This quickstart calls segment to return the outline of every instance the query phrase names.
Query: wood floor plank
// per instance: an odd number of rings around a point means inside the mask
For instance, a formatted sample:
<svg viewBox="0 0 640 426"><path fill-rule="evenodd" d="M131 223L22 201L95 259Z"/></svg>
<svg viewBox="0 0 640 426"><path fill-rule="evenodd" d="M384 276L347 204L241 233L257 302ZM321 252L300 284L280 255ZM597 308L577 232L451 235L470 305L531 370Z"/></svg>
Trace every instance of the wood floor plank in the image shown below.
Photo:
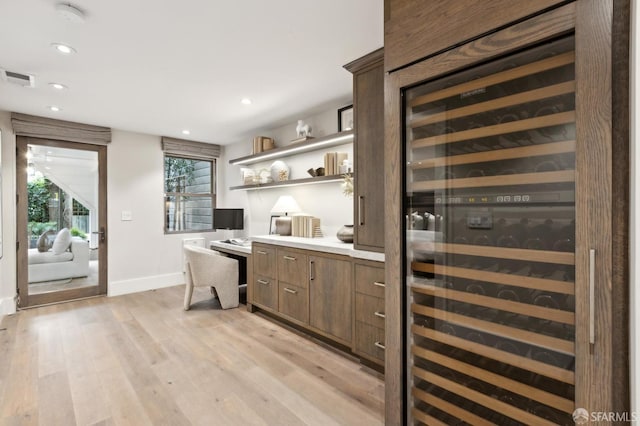
<svg viewBox="0 0 640 426"><path fill-rule="evenodd" d="M320 345L267 319L247 312L244 307L224 311L206 289L198 289L191 311L182 310L184 285L159 290L108 298L96 298L26 310L1 320L0 333L0 425L58 424L73 425L239 425L320 425L383 424L384 383L380 376L361 366L356 360Z"/></svg>
<svg viewBox="0 0 640 426"><path fill-rule="evenodd" d="M53 426L65 426L71 424L76 424L74 405L67 375L65 371L60 371L40 377L38 381L38 390L39 404L38 402L39 417L42 421L42 423Z"/></svg>
<svg viewBox="0 0 640 426"><path fill-rule="evenodd" d="M2 370L3 376L0 381L3 385L0 394L0 423L5 422L23 421L27 424L37 424L38 420L38 332L28 327L34 314L24 313L15 314L11 321L2 321L7 327L9 333L14 333L16 338L9 342L12 346L8 351L12 357L2 361L9 363L9 368Z"/></svg>

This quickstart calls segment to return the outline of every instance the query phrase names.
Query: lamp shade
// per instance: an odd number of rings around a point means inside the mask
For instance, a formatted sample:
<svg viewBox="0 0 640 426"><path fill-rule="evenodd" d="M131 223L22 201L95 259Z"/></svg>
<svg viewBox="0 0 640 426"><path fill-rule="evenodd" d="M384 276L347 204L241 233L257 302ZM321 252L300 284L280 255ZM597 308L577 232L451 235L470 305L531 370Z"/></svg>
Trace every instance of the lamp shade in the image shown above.
<svg viewBox="0 0 640 426"><path fill-rule="evenodd" d="M291 213L297 213L301 211L299 206L292 196L284 195L279 197L277 201L271 210L271 213L282 213L286 214Z"/></svg>

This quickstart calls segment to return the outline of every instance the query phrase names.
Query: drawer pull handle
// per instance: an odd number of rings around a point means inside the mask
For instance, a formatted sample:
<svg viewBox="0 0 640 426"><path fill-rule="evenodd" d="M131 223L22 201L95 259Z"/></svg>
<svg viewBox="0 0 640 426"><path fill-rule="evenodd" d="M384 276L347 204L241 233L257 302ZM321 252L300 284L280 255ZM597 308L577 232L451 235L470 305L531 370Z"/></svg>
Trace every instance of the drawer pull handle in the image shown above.
<svg viewBox="0 0 640 426"><path fill-rule="evenodd" d="M383 282L374 281L373 284L374 286L383 287L383 288L385 287L385 283Z"/></svg>
<svg viewBox="0 0 640 426"><path fill-rule="evenodd" d="M296 261L296 258L291 256L284 256L283 258L286 260L292 261Z"/></svg>
<svg viewBox="0 0 640 426"><path fill-rule="evenodd" d="M269 283L268 281L260 279L258 279L257 282L264 285L268 285Z"/></svg>
<svg viewBox="0 0 640 426"><path fill-rule="evenodd" d="M589 343L593 346L595 343L595 286L595 269L596 253L595 249L590 249L589 252Z"/></svg>
<svg viewBox="0 0 640 426"><path fill-rule="evenodd" d="M296 294L299 293L295 290L288 288L287 289L285 286L284 291L291 294Z"/></svg>
<svg viewBox="0 0 640 426"><path fill-rule="evenodd" d="M373 344L377 347L383 350L387 349L386 348L385 345L378 341L377 341Z"/></svg>
<svg viewBox="0 0 640 426"><path fill-rule="evenodd" d="M257 254L266 255L267 255L267 252L265 251L257 250Z"/></svg>
<svg viewBox="0 0 640 426"><path fill-rule="evenodd" d="M374 315L380 318L385 318L385 314L382 312L377 311L373 313L375 314Z"/></svg>

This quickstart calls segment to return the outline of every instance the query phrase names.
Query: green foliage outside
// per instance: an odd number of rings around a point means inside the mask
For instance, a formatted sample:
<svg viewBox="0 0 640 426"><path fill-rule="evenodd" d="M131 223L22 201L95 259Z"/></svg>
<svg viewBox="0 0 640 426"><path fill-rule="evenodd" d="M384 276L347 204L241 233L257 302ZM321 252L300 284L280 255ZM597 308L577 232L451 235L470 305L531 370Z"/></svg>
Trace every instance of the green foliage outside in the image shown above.
<svg viewBox="0 0 640 426"><path fill-rule="evenodd" d="M57 222L38 222L30 221L27 226L29 235L36 237L40 236L42 234L46 231L51 230L57 230Z"/></svg>
<svg viewBox="0 0 640 426"><path fill-rule="evenodd" d="M86 239L87 236L85 232L82 231L76 227L72 227L70 230L70 234L73 236L79 237L85 239Z"/></svg>
<svg viewBox="0 0 640 426"><path fill-rule="evenodd" d="M28 222L38 222L43 223L49 221L49 212L48 208L50 196L51 183L48 179L40 178L27 183L28 197Z"/></svg>
<svg viewBox="0 0 640 426"><path fill-rule="evenodd" d="M196 160L165 156L164 164L165 182L165 192L184 192L186 185L193 183L194 179L194 173Z"/></svg>

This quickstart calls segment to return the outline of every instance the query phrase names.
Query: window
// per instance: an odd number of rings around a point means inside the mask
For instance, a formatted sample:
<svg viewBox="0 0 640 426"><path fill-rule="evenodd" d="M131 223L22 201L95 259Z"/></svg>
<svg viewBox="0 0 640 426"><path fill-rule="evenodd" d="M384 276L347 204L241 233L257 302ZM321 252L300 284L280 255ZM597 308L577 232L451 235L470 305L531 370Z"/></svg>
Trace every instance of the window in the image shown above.
<svg viewBox="0 0 640 426"><path fill-rule="evenodd" d="M215 205L215 191L216 159L199 159L167 154L165 152L164 163L165 220L165 233L213 231L212 214Z"/></svg>

